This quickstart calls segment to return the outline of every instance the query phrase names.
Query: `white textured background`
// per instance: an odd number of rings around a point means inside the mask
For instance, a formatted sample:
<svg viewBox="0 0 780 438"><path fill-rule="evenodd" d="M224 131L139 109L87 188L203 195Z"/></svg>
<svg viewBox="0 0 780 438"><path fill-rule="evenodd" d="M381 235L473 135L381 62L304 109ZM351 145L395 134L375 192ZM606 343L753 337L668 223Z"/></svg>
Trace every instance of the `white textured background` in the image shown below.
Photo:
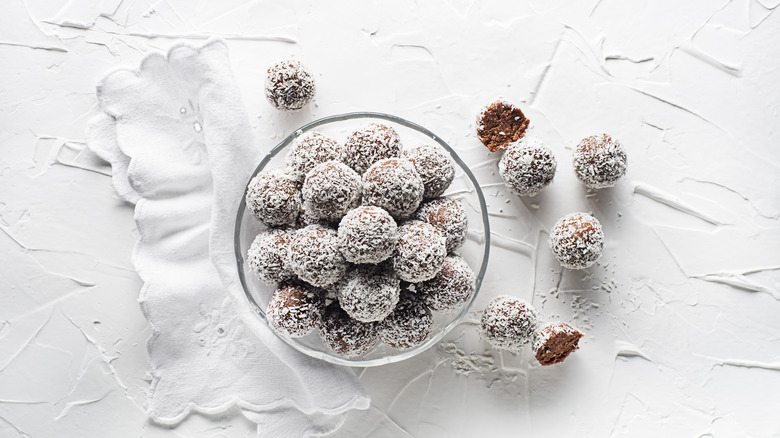
<svg viewBox="0 0 780 438"><path fill-rule="evenodd" d="M446 139L474 168L489 200L495 242L486 281L475 311L500 292L530 299L546 317L570 321L586 333L581 350L561 365L541 368L529 356L500 354L477 340L471 317L437 347L408 362L358 372L375 401L369 411L354 413L337 436L603 436L780 436L780 18L777 0L588 0L357 2L334 8L322 2L139 0L70 1L4 0L0 17L0 437L239 437L255 435L254 427L236 411L215 419L193 415L175 430L146 423L143 405L148 383L145 343L151 333L135 301L141 285L129 261L136 235L131 207L117 200L110 185L109 168L84 148L84 128L95 103L94 86L109 68L136 64L150 50L166 50L175 40L203 40L215 34L228 40L233 66L262 148L269 148L299 125L325 115L360 110L384 111L421 123ZM499 94L519 104L532 120L532 134L545 140L558 156L559 170L554 183L530 202L506 193L495 171L496 155L490 156L475 137L473 118L482 105ZM557 218L573 210L593 211L605 227L607 246L600 264L584 272L563 272L551 258L545 234ZM603 130L622 140L629 153L629 173L615 188L590 193L577 184L570 165L570 149L580 138ZM293 55L318 73L317 104L291 116L275 112L262 96L263 72L271 62Z"/></svg>

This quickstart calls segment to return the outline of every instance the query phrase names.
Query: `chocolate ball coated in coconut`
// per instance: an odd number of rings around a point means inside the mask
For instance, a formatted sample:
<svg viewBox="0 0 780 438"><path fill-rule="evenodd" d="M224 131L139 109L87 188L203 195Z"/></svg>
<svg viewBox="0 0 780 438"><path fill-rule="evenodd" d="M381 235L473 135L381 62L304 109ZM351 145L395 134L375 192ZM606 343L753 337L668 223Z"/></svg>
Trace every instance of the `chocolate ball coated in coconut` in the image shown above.
<svg viewBox="0 0 780 438"><path fill-rule="evenodd" d="M483 338L496 348L517 352L525 345L532 341L537 324L537 312L531 305L524 300L503 294L491 300L481 316L480 332Z"/></svg>
<svg viewBox="0 0 780 438"><path fill-rule="evenodd" d="M589 214L576 212L563 217L553 227L549 240L550 247L561 265L567 268L576 270L590 267L600 258L604 243L604 235L599 221Z"/></svg>
<svg viewBox="0 0 780 438"><path fill-rule="evenodd" d="M606 134L601 134L584 138L577 146L574 152L573 163L576 175L587 187L595 189L611 187L615 184L617 180L625 174L627 166L627 158L624 148L620 142Z"/></svg>
<svg viewBox="0 0 780 438"><path fill-rule="evenodd" d="M507 186L512 192L520 196L534 196L552 182L557 168L557 162L551 150L538 139L526 138L512 144L507 148L498 165L499 173Z"/></svg>
<svg viewBox="0 0 780 438"><path fill-rule="evenodd" d="M379 160L387 158L395 158L400 157L402 149L400 139L396 131L391 127L385 125L373 123L358 129L351 134L344 143L344 150L343 161L361 175L372 165Z"/></svg>
<svg viewBox="0 0 780 438"><path fill-rule="evenodd" d="M249 265L261 281L267 284L279 283L294 278L295 275L290 266L289 261L289 250L290 244L295 234L295 230L291 229L269 229L258 234L251 245L247 253L247 261Z"/></svg>
<svg viewBox="0 0 780 438"><path fill-rule="evenodd" d="M293 225L296 221L301 205L301 198L296 181L283 171L278 169L259 172L249 183L246 198L247 207L257 219L269 226Z"/></svg>
<svg viewBox="0 0 780 438"><path fill-rule="evenodd" d="M342 154L342 146L334 140L316 131L310 131L305 133L293 140L290 146L289 151L285 159L287 169L291 176L302 183L309 171L319 164L333 160L339 160Z"/></svg>
<svg viewBox="0 0 780 438"><path fill-rule="evenodd" d="M423 145L410 149L403 150L402 157L411 161L422 180L424 188L424 199L436 198L444 193L451 183L455 174L455 170L450 156L444 148L439 145Z"/></svg>
<svg viewBox="0 0 780 438"><path fill-rule="evenodd" d="M372 349L378 341L378 337L376 323L364 323L353 319L339 306L338 302L333 302L322 310L320 318L319 332L324 344L339 355L349 358L360 356Z"/></svg>
<svg viewBox="0 0 780 438"><path fill-rule="evenodd" d="M554 322L545 325L536 331L533 347L535 357L541 365L546 366L562 362L573 352L577 350L579 341L584 335L566 323L560 322Z"/></svg>
<svg viewBox="0 0 780 438"><path fill-rule="evenodd" d="M433 324L432 314L424 299L420 294L404 289L401 293L400 298L392 313L379 323L378 330L380 339L389 346L401 350L406 350L422 344L429 337Z"/></svg>
<svg viewBox="0 0 780 438"><path fill-rule="evenodd" d="M522 138L530 122L520 109L509 103L501 100L493 102L482 109L477 117L476 124L478 137L491 153L506 148L509 144Z"/></svg>
<svg viewBox="0 0 780 438"><path fill-rule="evenodd" d="M476 275L465 260L458 256L451 255L445 258L439 272L431 279L417 284L417 292L424 296L429 307L434 310L448 312L454 311L468 301L473 296L476 286Z"/></svg>
<svg viewBox="0 0 780 438"><path fill-rule="evenodd" d="M347 269L347 263L340 251L336 231L320 225L313 224L298 230L290 245L290 265L292 269L300 279L314 286L323 287L331 284L343 277Z"/></svg>
<svg viewBox="0 0 780 438"><path fill-rule="evenodd" d="M287 284L282 286L274 292L269 302L266 312L267 319L271 328L278 333L294 338L305 336L315 329L319 320L321 304L320 292L308 285L296 284Z"/></svg>
<svg viewBox="0 0 780 438"><path fill-rule="evenodd" d="M399 236L396 248L396 254L393 259L393 266L399 278L404 281L415 283L431 279L439 272L446 256L446 240L440 231L430 224L419 221L410 221L399 228Z"/></svg>
<svg viewBox="0 0 780 438"><path fill-rule="evenodd" d="M374 206L360 206L347 213L340 222L338 230L340 249L346 260L352 263L371 263L375 264L383 261L390 257L395 250L397 238L397 224L390 214L382 208Z"/></svg>
<svg viewBox="0 0 780 438"><path fill-rule="evenodd" d="M423 198L424 186L411 161L397 158L390 158L377 161L363 174L363 204L381 207L388 211L394 218L405 218L415 212Z"/></svg>
<svg viewBox="0 0 780 438"><path fill-rule="evenodd" d="M303 202L303 208L307 215L326 221L338 221L350 210L360 204L362 183L360 176L346 165L338 161L329 161L317 165L308 172L304 181L301 191Z"/></svg>
<svg viewBox="0 0 780 438"><path fill-rule="evenodd" d="M445 237L446 241L447 251L449 253L454 251L462 246L465 240L468 230L468 219L466 211L461 202L462 201L441 197L422 203L415 215L416 219L423 221L432 225L441 231Z"/></svg>
<svg viewBox="0 0 780 438"><path fill-rule="evenodd" d="M351 318L361 322L373 322L383 320L393 309L398 301L400 292L400 281L393 271L384 266L367 265L359 267L350 272L345 282L338 291L338 300L341 307Z"/></svg>
<svg viewBox="0 0 780 438"><path fill-rule="evenodd" d="M267 72L265 84L265 94L270 103L279 110L283 110L292 111L301 109L305 106L313 99L316 89L314 78L307 68L297 60L285 60L277 63L270 67Z"/></svg>

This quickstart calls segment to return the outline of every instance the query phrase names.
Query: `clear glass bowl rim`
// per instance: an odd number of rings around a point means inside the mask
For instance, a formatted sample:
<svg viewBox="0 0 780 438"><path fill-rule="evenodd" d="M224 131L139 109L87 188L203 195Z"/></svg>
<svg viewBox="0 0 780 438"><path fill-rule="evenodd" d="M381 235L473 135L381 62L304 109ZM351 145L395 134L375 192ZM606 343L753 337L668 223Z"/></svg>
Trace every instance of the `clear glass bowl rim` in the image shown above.
<svg viewBox="0 0 780 438"><path fill-rule="evenodd" d="M410 358L426 350L437 343L463 319L470 309L479 293L488 264L490 248L490 228L486 202L483 193L477 180L469 168L449 145L438 136L423 126L393 115L376 112L353 112L328 116L311 122L297 129L278 144L263 158L250 177L246 185L281 151L297 137L310 130L326 124L348 120L365 118L386 120L420 132L427 136L447 150L474 187L479 202L484 234L482 263L477 274L475 292L457 316L424 343L408 350L400 351L396 354L372 359L350 359L314 349L299 343L294 339L276 334L293 348L307 355L333 364L357 367L372 367L397 362ZM267 326L267 321L264 309L254 299L247 286L240 232L243 218L246 208L246 188L240 201L236 217L234 236L234 248L240 282L246 297L255 312Z"/></svg>

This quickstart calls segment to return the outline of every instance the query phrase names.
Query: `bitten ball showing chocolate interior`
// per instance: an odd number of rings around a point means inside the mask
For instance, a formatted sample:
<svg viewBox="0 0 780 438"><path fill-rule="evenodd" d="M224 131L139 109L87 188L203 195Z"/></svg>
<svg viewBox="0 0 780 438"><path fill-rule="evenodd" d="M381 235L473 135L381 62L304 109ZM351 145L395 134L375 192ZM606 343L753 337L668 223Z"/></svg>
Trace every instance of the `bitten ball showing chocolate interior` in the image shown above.
<svg viewBox="0 0 780 438"><path fill-rule="evenodd" d="M441 196L449 186L454 178L455 172L454 166L451 158L444 148L436 144L424 145L402 151L402 157L411 161L414 165L423 182L424 188L423 199L429 199Z"/></svg>
<svg viewBox="0 0 780 438"><path fill-rule="evenodd" d="M576 175L587 187L595 189L611 187L625 174L627 166L627 156L621 143L607 134L600 134L584 138L574 150L573 163Z"/></svg>
<svg viewBox="0 0 780 438"><path fill-rule="evenodd" d="M475 290L476 284L476 275L465 260L458 256L452 255L446 257L439 272L431 279L417 284L416 288L418 292L425 297L426 302L431 309L440 311L449 312L457 309L471 298Z"/></svg>
<svg viewBox="0 0 780 438"><path fill-rule="evenodd" d="M372 123L356 130L345 141L342 160L358 173L362 174L377 161L387 158L395 158L400 157L402 150L402 145L399 137L396 131L391 127L381 124Z"/></svg>
<svg viewBox="0 0 780 438"><path fill-rule="evenodd" d="M533 347L535 357L540 364L546 366L562 362L573 352L577 350L579 341L584 335L566 323L560 322L553 322L545 325L538 329L536 333Z"/></svg>
<svg viewBox="0 0 780 438"><path fill-rule="evenodd" d="M296 283L290 283L282 286L273 293L266 310L266 316L270 327L278 333L293 337L303 337L315 329L319 321L322 299L319 291L310 286Z"/></svg>
<svg viewBox="0 0 780 438"><path fill-rule="evenodd" d="M258 234L247 252L247 261L249 265L261 281L267 284L273 284L293 279L295 275L289 263L289 247L291 242L295 235L295 229L277 229L269 229Z"/></svg>
<svg viewBox="0 0 780 438"><path fill-rule="evenodd" d="M307 174L301 189L303 208L307 215L326 221L338 221L350 210L360 203L362 187L361 177L349 167L338 161L329 161L314 166Z"/></svg>
<svg viewBox="0 0 780 438"><path fill-rule="evenodd" d="M499 100L492 103L481 110L477 117L476 123L478 136L484 145L488 148L491 153L505 148L509 144L522 138L530 122L519 108L507 102Z"/></svg>
<svg viewBox="0 0 780 438"><path fill-rule="evenodd" d="M262 171L249 182L246 198L247 207L257 219L269 226L293 225L296 221L301 207L301 197L296 181L281 169Z"/></svg>
<svg viewBox="0 0 780 438"><path fill-rule="evenodd" d="M339 160L342 154L342 145L329 137L315 131L309 131L296 138L290 145L290 149L285 159L287 169L291 176L302 183L309 171L317 165L332 160Z"/></svg>
<svg viewBox="0 0 780 438"><path fill-rule="evenodd" d="M352 263L379 263L390 257L394 253L398 235L396 222L388 212L380 207L372 206L360 206L347 213L342 219L339 225L338 234L340 249L346 260Z"/></svg>
<svg viewBox="0 0 780 438"><path fill-rule="evenodd" d="M399 236L396 248L396 254L393 259L393 266L399 278L408 282L415 283L431 279L439 272L446 256L446 240L440 231L430 224L419 221L410 221L399 228Z"/></svg>
<svg viewBox="0 0 780 438"><path fill-rule="evenodd" d="M549 240L550 246L554 254L563 267L575 270L587 268L593 265L601 256L604 244L604 234L598 220L589 214L577 212L563 217L555 224L551 232Z"/></svg>
<svg viewBox="0 0 780 438"><path fill-rule="evenodd" d="M419 345L427 339L433 326L433 316L424 299L421 295L406 288L401 291L400 298L392 313L379 323L378 330L380 339L389 346L401 350L405 350Z"/></svg>
<svg viewBox="0 0 780 438"><path fill-rule="evenodd" d="M557 162L551 150L538 139L526 138L512 144L507 148L498 165L499 173L507 186L511 191L520 196L534 196L552 182L557 168Z"/></svg>
<svg viewBox="0 0 780 438"><path fill-rule="evenodd" d="M316 90L315 82L313 76L305 66L298 61L294 60L285 60L276 63L268 69L265 84L265 91L266 97L273 106L280 110L299 110L308 104L314 97Z"/></svg>
<svg viewBox="0 0 780 438"><path fill-rule="evenodd" d="M323 309L320 318L319 333L325 345L335 352L347 358L356 357L366 353L374 347L378 341L377 326L375 322L365 323L353 319L339 306L338 302L333 302Z"/></svg>
<svg viewBox="0 0 780 438"><path fill-rule="evenodd" d="M415 212L423 198L424 187L421 179L417 173L412 162L406 159L396 158L387 158L376 162L363 174L363 204L381 207L388 211L394 218L406 218Z"/></svg>
<svg viewBox="0 0 780 438"><path fill-rule="evenodd" d="M537 312L531 305L524 300L503 294L491 300L484 311L481 319L480 332L484 339L496 348L517 352L525 345L531 342L537 325Z"/></svg>
<svg viewBox="0 0 780 438"><path fill-rule="evenodd" d="M367 265L357 267L348 274L346 280L338 291L338 301L341 307L353 319L363 322L381 321L391 313L399 300L400 288L400 281L394 272L386 266L376 265Z"/></svg>
<svg viewBox="0 0 780 438"><path fill-rule="evenodd" d="M347 269L347 263L340 251L336 231L317 224L313 224L298 230L290 245L290 265L292 269L299 278L314 286L323 287L334 283L343 277Z"/></svg>
<svg viewBox="0 0 780 438"><path fill-rule="evenodd" d="M465 209L459 200L441 197L423 203L415 214L415 218L432 225L441 231L445 237L446 241L447 252L450 253L456 250L462 246L466 238L468 230L468 217Z"/></svg>

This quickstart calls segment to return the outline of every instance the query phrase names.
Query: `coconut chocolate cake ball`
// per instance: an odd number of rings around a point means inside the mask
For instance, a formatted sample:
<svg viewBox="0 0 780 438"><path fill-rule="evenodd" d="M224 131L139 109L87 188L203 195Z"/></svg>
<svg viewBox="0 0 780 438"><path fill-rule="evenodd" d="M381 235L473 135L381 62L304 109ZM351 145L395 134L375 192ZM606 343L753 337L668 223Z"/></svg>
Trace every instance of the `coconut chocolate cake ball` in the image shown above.
<svg viewBox="0 0 780 438"><path fill-rule="evenodd" d="M507 148L498 165L499 173L507 186L511 191L520 196L534 196L552 182L556 171L557 163L552 151L538 139L527 138L512 144Z"/></svg>
<svg viewBox="0 0 780 438"><path fill-rule="evenodd" d="M352 318L361 322L368 322L381 321L392 312L399 299L400 289L400 281L394 272L386 266L367 265L359 267L351 271L346 281L338 291L337 299L342 309Z"/></svg>
<svg viewBox="0 0 780 438"><path fill-rule="evenodd" d="M450 312L457 309L471 298L476 288L476 275L465 260L458 256L453 255L445 258L440 271L431 279L417 284L416 290L425 297L426 302L431 309L439 311Z"/></svg>
<svg viewBox="0 0 780 438"><path fill-rule="evenodd" d="M292 269L299 278L314 286L323 287L331 284L343 277L347 269L347 263L340 251L336 231L320 225L313 224L298 230L290 245L290 265Z"/></svg>
<svg viewBox="0 0 780 438"><path fill-rule="evenodd" d="M411 161L398 158L390 158L377 161L363 174L363 204L382 207L392 215L397 218L405 218L415 212L423 198L424 186Z"/></svg>
<svg viewBox="0 0 780 438"><path fill-rule="evenodd" d="M340 249L346 260L352 263L379 263L390 257L394 252L398 235L396 222L386 210L375 206L360 206L347 213L342 219L339 225L338 234Z"/></svg>
<svg viewBox="0 0 780 438"><path fill-rule="evenodd" d="M313 99L316 90L314 78L307 68L297 60L284 60L275 64L268 69L265 84L265 94L270 103L279 110L299 110L309 103Z"/></svg>
<svg viewBox="0 0 780 438"><path fill-rule="evenodd" d="M506 148L508 144L516 141L522 138L530 122L519 108L507 102L499 100L492 103L481 110L477 117L476 123L478 136L484 145L492 152Z"/></svg>
<svg viewBox="0 0 780 438"><path fill-rule="evenodd" d="M537 312L531 305L524 300L506 295L501 295L491 300L483 313L481 320L480 333L493 347L517 352L525 345L532 341L537 324Z"/></svg>
<svg viewBox="0 0 780 438"><path fill-rule="evenodd" d="M553 322L545 325L536 331L533 347L535 357L540 364L546 366L562 362L573 352L577 350L579 341L584 335L566 323L560 322Z"/></svg>
<svg viewBox="0 0 780 438"><path fill-rule="evenodd" d="M290 146L289 151L285 159L288 172L297 180L302 182L309 171L317 165L328 161L340 159L342 151L342 146L334 140L316 131L310 131L294 139Z"/></svg>
<svg viewBox="0 0 780 438"><path fill-rule="evenodd" d="M399 228L399 236L396 248L396 254L393 259L393 266L399 278L404 281L415 283L431 279L439 272L446 256L446 240L440 231L430 224L419 221L410 221Z"/></svg>
<svg viewBox="0 0 780 438"><path fill-rule="evenodd" d="M267 307L266 314L270 327L278 333L292 337L301 337L307 335L317 326L320 316L321 300L320 291L307 285L294 283L283 285L274 292Z"/></svg>
<svg viewBox="0 0 780 438"><path fill-rule="evenodd" d="M400 157L402 149L400 139L396 131L391 127L385 125L373 123L363 127L353 132L346 140L344 146L344 150L343 161L361 175L372 165L379 160L387 158L395 158Z"/></svg>
<svg viewBox="0 0 780 438"><path fill-rule="evenodd" d="M466 211L461 202L462 201L441 197L423 203L415 214L416 219L429 223L441 231L446 239L447 252L450 253L461 247L465 240L468 230L468 219Z"/></svg>
<svg viewBox="0 0 780 438"><path fill-rule="evenodd" d="M261 281L267 284L273 284L292 279L295 275L290 266L289 261L289 250L290 244L295 234L295 230L291 229L269 229L258 234L247 252L247 261L249 265Z"/></svg>
<svg viewBox="0 0 780 438"><path fill-rule="evenodd" d="M587 187L595 189L611 187L615 184L617 180L625 174L627 165L627 158L622 143L606 134L600 134L584 138L575 149L573 159L574 168L577 176Z"/></svg>
<svg viewBox="0 0 780 438"><path fill-rule="evenodd" d="M249 182L246 198L247 208L262 222L269 226L293 225L296 221L301 205L301 198L296 181L281 169L262 171Z"/></svg>
<svg viewBox="0 0 780 438"><path fill-rule="evenodd" d="M376 323L364 323L353 319L339 306L338 302L334 302L324 308L320 316L319 332L324 344L337 353L348 358L356 357L366 353L374 347L378 341L378 337Z"/></svg>
<svg viewBox="0 0 780 438"><path fill-rule="evenodd" d="M433 315L420 294L404 289L401 293L400 298L392 313L379 323L378 330L380 339L388 345L399 350L405 350L420 345L429 337L433 324Z"/></svg>
<svg viewBox="0 0 780 438"><path fill-rule="evenodd" d="M338 161L329 161L317 165L308 172L304 181L301 191L303 202L303 209L312 217L328 221L338 221L350 210L360 204L362 182L360 176L349 167Z"/></svg>
<svg viewBox="0 0 780 438"><path fill-rule="evenodd" d="M565 216L558 221L552 229L549 241L551 249L562 266L575 270L590 267L600 258L604 243L604 235L599 221L589 214L576 212Z"/></svg>
<svg viewBox="0 0 780 438"><path fill-rule="evenodd" d="M444 148L439 145L423 145L410 149L405 149L401 156L411 161L422 180L424 188L423 199L429 199L441 196L449 186L454 178L455 172L451 157Z"/></svg>

